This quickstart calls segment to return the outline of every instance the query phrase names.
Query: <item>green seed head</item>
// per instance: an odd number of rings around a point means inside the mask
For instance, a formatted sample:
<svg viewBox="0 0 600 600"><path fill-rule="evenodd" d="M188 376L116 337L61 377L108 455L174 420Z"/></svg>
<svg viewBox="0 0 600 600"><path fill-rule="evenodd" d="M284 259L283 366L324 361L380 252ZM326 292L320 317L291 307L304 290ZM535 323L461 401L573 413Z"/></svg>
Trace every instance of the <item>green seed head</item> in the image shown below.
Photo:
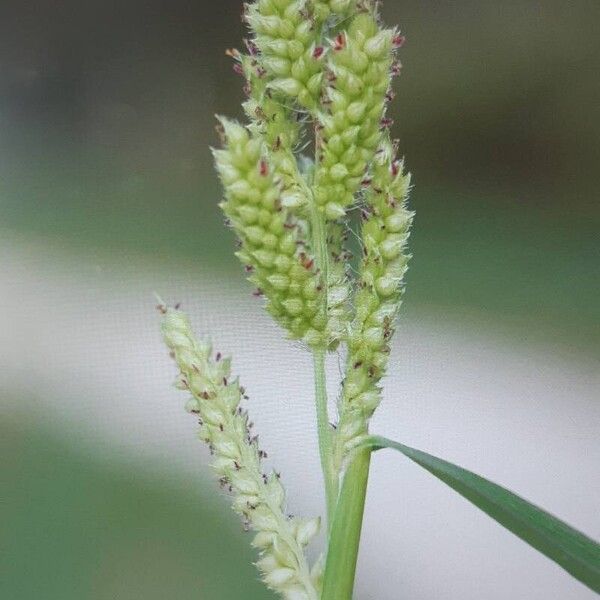
<svg viewBox="0 0 600 600"><path fill-rule="evenodd" d="M242 244L237 254L260 293L266 298L268 312L295 338L313 347L334 347L348 337L352 301L343 236L347 209L364 200L363 185L380 166L382 149L388 137L385 113L394 72L394 54L399 39L395 31L381 27L375 2L348 0L259 0L247 6L246 19L251 31L247 54L230 51L246 81L247 99L243 106L249 121L247 127L221 118L224 148L213 153L226 195L221 206ZM367 222L362 236L366 252L376 244L383 259L394 260L401 254L404 243L402 233L382 240L373 223ZM379 273L364 273L363 279L378 296L393 298L403 272L398 268ZM301 153L314 131L315 162ZM322 233L316 227L318 219L322 221L328 248L324 251Z"/></svg>
<svg viewBox="0 0 600 600"><path fill-rule="evenodd" d="M287 599L317 600L317 593L312 576L304 555L304 549L319 532L320 519L287 518L285 511L285 492L277 473L263 474L262 460L267 455L258 447L258 439L252 432L247 412L239 406L245 392L236 379L231 379L230 361L218 353L213 357L211 345L204 341L198 341L194 338L188 319L182 311L161 307L164 314L162 325L163 337L178 367L177 388L187 390L191 396L186 405L186 410L200 419L199 437L210 446L213 457L213 466L222 487L232 494L233 508L243 519L247 527L256 532L253 544L259 551L261 556L257 563L266 584Z"/></svg>
<svg viewBox="0 0 600 600"><path fill-rule="evenodd" d="M293 183L284 183L287 175L291 181L300 176L295 170L295 163L291 173L281 175L281 166L274 154L285 151L282 147L275 150L269 148L265 137L227 119L221 119L225 143L224 149L214 151L215 160L227 196L222 206L241 242L239 257L244 262L250 279L267 299L267 309L295 339L305 339L310 345L327 343L327 337L323 286L318 283L322 280L304 233L302 224L289 206L284 206L281 198L286 190L298 199L292 206L304 201L301 188L296 188ZM313 298L306 297L303 292L307 286L317 291Z"/></svg>
<svg viewBox="0 0 600 600"><path fill-rule="evenodd" d="M390 122L385 110L392 97L392 78L400 72L395 54L404 40L395 30L382 27L375 0L257 0L248 6L246 18L251 33L247 54L232 52L245 79L248 98L243 106L249 122L246 127L222 118L224 148L215 152L215 160L226 195L222 207L240 241L238 256L265 300L267 310L291 335L315 349L334 348L340 343L346 343L350 360L339 410L340 427L335 437L335 464L340 469L346 452L368 428L368 422L380 399L379 384L385 370L408 262L406 246L413 215L405 208L409 184L389 135ZM346 246L348 210L359 207L363 217L360 235L362 256L357 273ZM303 154L306 148L313 149L314 161Z"/></svg>
<svg viewBox="0 0 600 600"><path fill-rule="evenodd" d="M359 270L359 287L355 296L355 317L348 336L349 355L348 366L341 404L339 434L336 440L336 458L339 468L347 453L367 431L369 420L380 401L379 385L387 366L390 344L394 331L394 322L400 305L409 256L405 250L414 214L407 210L406 203L411 178L403 172L402 164L396 159L393 145L386 135L371 166L371 178L365 193L366 204L362 229L363 255Z"/></svg>

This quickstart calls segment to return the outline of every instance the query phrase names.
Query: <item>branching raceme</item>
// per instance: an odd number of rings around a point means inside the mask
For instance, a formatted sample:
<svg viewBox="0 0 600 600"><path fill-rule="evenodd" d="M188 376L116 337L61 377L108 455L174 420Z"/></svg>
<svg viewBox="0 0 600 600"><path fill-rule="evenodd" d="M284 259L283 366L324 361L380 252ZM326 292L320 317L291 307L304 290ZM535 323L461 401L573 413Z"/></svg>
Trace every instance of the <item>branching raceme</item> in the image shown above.
<svg viewBox="0 0 600 600"><path fill-rule="evenodd" d="M379 386L387 365L396 316L400 305L404 278L409 257L405 251L413 215L405 208L410 178L403 174L402 164L395 159L395 151L389 139L385 139L372 165L370 184L365 196L362 231L363 257L360 265L358 285L355 295L355 308L354 319L349 329L347 341L348 348L347 365L339 409L339 422L335 438L334 461L336 469L340 471L345 457L368 432L369 419L381 401L381 390Z"/></svg>
<svg viewBox="0 0 600 600"><path fill-rule="evenodd" d="M237 255L267 310L291 338L304 344L313 355L317 429L327 508L326 551L311 567L304 549L320 530L320 519L287 516L284 489L277 472L266 473L261 465L267 454L260 449L246 410L240 404L246 393L230 372L230 360L213 354L209 343L195 340L185 314L161 303L163 337L180 371L175 385L191 394L185 408L199 419L199 437L209 445L220 485L231 494L234 510L242 516L246 529L256 532L253 542L260 556L257 565L266 584L286 600L351 600L372 450L391 447L420 465L594 590L600 592L600 545L503 488L457 466L407 446L369 434L369 422L382 397L381 382L385 374L409 258L406 248L413 217L406 204L411 181L397 155L397 142L391 140L386 107L393 98L392 80L401 71L395 55L405 39L398 32L381 25L378 0L257 0L245 6L245 19L249 29L245 52L227 50L244 81L246 125L221 117L218 127L223 147L212 151L225 194L221 207L238 240ZM329 414L325 370L327 352L344 352L346 364L335 416ZM361 257L354 262L348 243L348 234L359 236Z"/></svg>
<svg viewBox="0 0 600 600"><path fill-rule="evenodd" d="M319 519L288 518L285 512L285 493L277 472L264 473L261 463L266 454L258 445L258 436L253 434L247 413L239 404L245 392L237 380L230 379L230 360L217 354L214 358L209 342L195 340L188 319L181 311L161 306L164 317L162 325L163 337L179 369L175 386L192 394L185 407L188 412L199 417L199 438L209 445L214 459L213 466L221 485L233 495L233 507L244 519L245 527L256 532L253 543L262 555L257 563L266 584L291 600L317 600L318 570L310 571L303 549L319 531Z"/></svg>
<svg viewBox="0 0 600 600"><path fill-rule="evenodd" d="M250 33L245 52L230 50L236 71L244 77L247 99L242 106L249 122L243 125L220 116L218 127L224 147L213 151L225 195L221 207L239 242L237 254L258 295L265 298L267 310L292 338L304 342L314 356L319 442L326 489L329 526L333 518L349 452L367 435L369 420L380 400L379 384L385 369L408 258L404 251L412 216L404 206L409 185L390 138L385 106L392 99L391 82L400 69L394 55L404 38L381 25L377 2L368 0L258 0L244 7ZM285 517L285 495L278 475L262 473L261 460L265 455L249 428L247 412L239 407L244 391L236 380L231 380L229 359L213 358L208 343L195 341L186 317L179 311L162 305L164 338L180 370L176 386L192 393L186 409L200 418L200 438L210 445L219 482L233 495L233 507L257 534L253 542L262 554L257 564L267 585L285 597L293 600L320 598L323 559L310 569L303 549L319 531L319 520ZM341 346L347 350L347 369L338 406L338 425L332 428L325 389L325 355ZM361 240L363 255L357 275L353 275L352 256L345 243L354 214L362 214ZM312 158L303 152L312 147Z"/></svg>

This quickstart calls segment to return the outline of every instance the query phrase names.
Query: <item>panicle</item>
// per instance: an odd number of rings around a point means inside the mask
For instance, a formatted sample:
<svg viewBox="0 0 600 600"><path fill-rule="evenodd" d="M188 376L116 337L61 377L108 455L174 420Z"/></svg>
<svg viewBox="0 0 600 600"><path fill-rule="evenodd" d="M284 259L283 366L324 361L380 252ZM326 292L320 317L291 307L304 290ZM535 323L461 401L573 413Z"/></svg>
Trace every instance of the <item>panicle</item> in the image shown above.
<svg viewBox="0 0 600 600"><path fill-rule="evenodd" d="M414 214L407 209L406 203L410 184L410 176L404 173L402 163L396 159L394 147L386 135L372 168L370 183L365 193L365 207L362 234L363 257L359 269L358 287L355 297L355 315L348 337L348 361L340 404L335 454L336 466L341 468L344 457L360 438L367 433L369 420L381 399L379 384L385 372L389 356L391 339L394 333L395 319L400 306L404 285L404 279L410 255L405 251Z"/></svg>
<svg viewBox="0 0 600 600"><path fill-rule="evenodd" d="M381 400L380 383L386 369L409 258L406 247L413 216L406 206L410 181L390 139L386 106L393 96L390 84L401 68L394 55L405 39L394 29L383 28L378 15L379 0L255 0L245 6L245 18L250 30L246 54L230 49L235 71L244 77L246 126L219 116L222 147L212 151L225 196L220 205L239 242L237 254L259 296L264 296L267 310L290 335L320 353L345 341L348 357L335 431L330 431L333 454L323 463L341 475L350 450L367 434L370 419ZM175 386L191 393L185 409L199 418L200 436L210 447L220 484L232 494L233 507L255 533L253 544L260 554L257 564L267 585L288 600L318 600L324 563L321 559L310 569L303 549L319 531L319 520L286 517L284 491L277 473L263 474L261 462L267 454L259 448L246 412L239 404L245 392L231 376L230 361L219 354L213 358L210 344L195 339L184 313L161 306L163 336L180 370ZM360 234L362 255L357 271L346 245L347 210L361 205L362 227ZM314 152L314 161L303 154L307 147Z"/></svg>
<svg viewBox="0 0 600 600"><path fill-rule="evenodd" d="M213 455L213 466L222 487L231 492L234 511L241 515L247 527L256 533L253 544L261 554L257 564L267 585L288 600L317 600L318 596L313 577L304 554L304 549L317 534L320 526L320 519L289 518L285 512L285 492L277 473L263 474L261 460L266 455L258 446L257 438L252 435L247 412L240 407L243 391L237 379L231 379L230 360L212 357L211 345L207 342L195 340L187 316L179 310L163 307L162 335L173 356L179 370L176 387L187 390L191 396L186 405L186 410L198 417L200 424L199 437L208 444Z"/></svg>
<svg viewBox="0 0 600 600"><path fill-rule="evenodd" d="M385 371L409 257L405 250L413 214L405 208L409 183L389 135L391 121L386 115L387 105L393 97L392 80L401 68L395 56L405 37L381 24L377 0L255 0L245 8L251 36L247 43L248 53L230 52L237 61L236 70L245 77L247 127L221 118L224 148L213 153L226 195L222 207L240 242L238 254L259 294L266 298L267 310L291 335L315 349L334 349L339 342L346 342L349 360L339 410L339 425L334 437L336 468L341 469L348 449L368 430L368 421L380 401L379 383ZM345 242L347 210L360 205L362 218L361 242L363 255L356 278ZM302 153L314 140L314 162Z"/></svg>
<svg viewBox="0 0 600 600"><path fill-rule="evenodd" d="M352 14L356 8L357 4L357 0L316 0L314 3L315 7L315 11L319 16L322 21L325 21L328 17L342 18Z"/></svg>

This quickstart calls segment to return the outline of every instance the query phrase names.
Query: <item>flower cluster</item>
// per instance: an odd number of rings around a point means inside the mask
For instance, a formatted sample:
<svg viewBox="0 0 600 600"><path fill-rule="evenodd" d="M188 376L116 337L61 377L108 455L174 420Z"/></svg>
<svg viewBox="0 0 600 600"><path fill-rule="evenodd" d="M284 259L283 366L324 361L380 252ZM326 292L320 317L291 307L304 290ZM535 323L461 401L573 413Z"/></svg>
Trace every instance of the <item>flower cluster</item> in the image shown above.
<svg viewBox="0 0 600 600"><path fill-rule="evenodd" d="M328 84L326 90L325 106L319 115L320 129L317 145L319 166L315 179L314 197L317 204L324 208L327 218L332 220L344 217L347 207L351 205L384 134L388 121L384 119L386 103L391 97L390 89L394 50L401 42L395 31L380 28L375 16L369 13L362 13L355 17L346 31L341 31L332 42L332 49L327 59Z"/></svg>
<svg viewBox="0 0 600 600"><path fill-rule="evenodd" d="M379 383L385 372L390 350L390 341L394 331L395 319L401 303L405 274L410 256L405 251L414 214L407 210L406 201L410 184L410 177L404 173L402 163L396 159L394 146L387 136L377 154L371 169L371 176L365 195L362 230L363 258L360 265L358 287L355 297L355 316L348 338L348 362L339 409L339 419L334 456L336 467L340 469L345 455L368 430L368 423L381 398Z"/></svg>
<svg viewBox="0 0 600 600"><path fill-rule="evenodd" d="M241 243L237 253L259 294L265 296L269 313L296 339L301 339L312 348L334 348L340 341L347 344L351 368L347 374L340 409L334 461L340 469L346 447L366 431L369 418L380 400L378 384L384 372L407 259L403 251L412 217L404 207L409 179L404 176L389 138L386 106L393 96L391 81L400 69L394 55L405 39L395 30L381 27L376 3L371 0L257 0L246 7L246 19L252 34L247 43L248 54L230 51L237 62L236 70L245 77L247 98L243 106L250 123L246 127L221 118L224 148L213 152L226 195L222 207ZM362 238L364 254L353 298L348 274L351 269L350 254L345 248L345 211L355 203L365 205ZM315 134L315 162L300 154L310 123Z"/></svg>
<svg viewBox="0 0 600 600"><path fill-rule="evenodd" d="M316 266L313 256L303 248L309 236L302 229L302 225L283 204L281 199L282 187L268 160L268 149L263 140L251 135L247 128L230 121L222 119L226 148L214 152L217 167L226 192L226 199L221 205L241 241L241 247L237 254L249 273L251 281L258 286L258 292L267 298L267 309L290 333L293 338L305 340L309 345L323 343L327 322L324 303L322 299L323 279Z"/></svg>
<svg viewBox="0 0 600 600"><path fill-rule="evenodd" d="M263 474L261 462L266 455L258 446L258 436L253 435L247 412L240 407L240 402L245 393L237 380L230 380L230 360L217 355L213 358L210 344L194 339L187 317L178 310L159 306L164 315L162 326L163 337L179 369L176 386L192 394L186 405L187 411L197 416L200 424L199 437L208 444L213 455L213 465L222 486L232 494L234 510L242 516L248 528L256 532L253 544L262 554L257 564L267 585L288 600L317 600L318 572L320 567L310 570L303 550L319 531L319 519L304 519L285 516L285 493L277 473Z"/></svg>

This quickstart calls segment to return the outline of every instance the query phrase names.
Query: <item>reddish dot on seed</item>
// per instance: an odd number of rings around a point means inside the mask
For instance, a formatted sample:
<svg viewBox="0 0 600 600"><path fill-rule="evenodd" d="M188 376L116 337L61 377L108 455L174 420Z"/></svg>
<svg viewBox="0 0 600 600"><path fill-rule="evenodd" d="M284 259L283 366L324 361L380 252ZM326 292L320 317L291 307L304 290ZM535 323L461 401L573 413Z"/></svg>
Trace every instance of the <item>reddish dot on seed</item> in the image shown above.
<svg viewBox="0 0 600 600"><path fill-rule="evenodd" d="M392 76L398 76L401 72L401 70L402 66L400 62L397 62L392 65L391 72Z"/></svg>
<svg viewBox="0 0 600 600"><path fill-rule="evenodd" d="M313 52L313 58L318 59L324 54L324 47L320 46L316 46Z"/></svg>
<svg viewBox="0 0 600 600"><path fill-rule="evenodd" d="M251 56L256 56L260 53L257 46L252 40L246 39L244 41L247 48Z"/></svg>
<svg viewBox="0 0 600 600"><path fill-rule="evenodd" d="M260 163L260 175L263 176L263 177L268 175L268 166L265 160L261 160Z"/></svg>
<svg viewBox="0 0 600 600"><path fill-rule="evenodd" d="M398 35L393 38L393 44L395 48L400 48L404 45L406 41L406 37L402 35Z"/></svg>
<svg viewBox="0 0 600 600"><path fill-rule="evenodd" d="M334 43L334 50L339 51L343 49L345 47L346 43L346 39L344 33L339 33L336 37Z"/></svg>

